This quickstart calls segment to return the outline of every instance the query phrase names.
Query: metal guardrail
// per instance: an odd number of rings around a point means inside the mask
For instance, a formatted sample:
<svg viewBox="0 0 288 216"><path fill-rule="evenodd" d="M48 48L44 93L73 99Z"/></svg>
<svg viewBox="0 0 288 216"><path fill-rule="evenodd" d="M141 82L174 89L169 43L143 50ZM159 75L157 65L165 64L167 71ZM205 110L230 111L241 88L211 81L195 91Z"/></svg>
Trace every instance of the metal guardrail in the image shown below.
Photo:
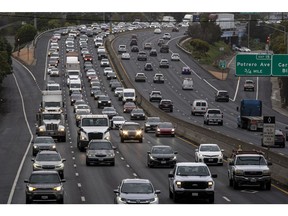
<svg viewBox="0 0 288 216"><path fill-rule="evenodd" d="M239 148L247 150L259 150L263 152L268 160L269 160L274 164L271 168L273 180L277 183L285 185L288 185L288 157L277 153L273 152L266 148L256 146L231 137L211 130L204 127L187 122L179 119L169 114L164 112L151 104L135 87L133 83L130 79L121 63L118 58L117 53L113 48L113 43L115 39L120 35L127 34L127 32L122 33L118 33L116 36L105 41L105 45L106 49L109 54L110 61L111 61L114 68L124 85L125 86L131 88L135 88L137 96L137 103L145 110L148 115L153 116L159 116L163 120L172 122L176 127L176 135L187 139L198 145L202 143L216 143L221 147L219 148L225 149L224 153L225 157L230 157L232 151Z"/></svg>

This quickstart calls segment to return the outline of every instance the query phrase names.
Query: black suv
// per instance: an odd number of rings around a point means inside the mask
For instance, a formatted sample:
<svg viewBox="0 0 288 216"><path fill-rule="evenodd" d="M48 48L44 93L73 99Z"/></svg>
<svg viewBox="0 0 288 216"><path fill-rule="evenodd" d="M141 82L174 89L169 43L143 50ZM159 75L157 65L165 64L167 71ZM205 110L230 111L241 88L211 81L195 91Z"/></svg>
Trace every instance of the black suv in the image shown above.
<svg viewBox="0 0 288 216"><path fill-rule="evenodd" d="M138 61L146 61L147 60L147 56L146 52L142 51L139 51L137 58Z"/></svg>
<svg viewBox="0 0 288 216"><path fill-rule="evenodd" d="M26 194L26 203L29 204L33 202L55 202L60 204L64 204L64 191L63 184L66 180L65 179L61 179L57 171L33 171L30 176L29 180L24 180L25 183L27 183L25 192Z"/></svg>
<svg viewBox="0 0 288 216"><path fill-rule="evenodd" d="M167 44L162 44L162 46L160 48L160 53L169 53L169 45Z"/></svg>
<svg viewBox="0 0 288 216"><path fill-rule="evenodd" d="M143 141L143 130L139 124L135 122L124 122L119 130L119 134L121 138L121 139L122 144L125 140L139 140L140 143L144 142Z"/></svg>
<svg viewBox="0 0 288 216"><path fill-rule="evenodd" d="M170 100L166 99L162 99L159 104L159 107L161 110L173 112L173 102Z"/></svg>

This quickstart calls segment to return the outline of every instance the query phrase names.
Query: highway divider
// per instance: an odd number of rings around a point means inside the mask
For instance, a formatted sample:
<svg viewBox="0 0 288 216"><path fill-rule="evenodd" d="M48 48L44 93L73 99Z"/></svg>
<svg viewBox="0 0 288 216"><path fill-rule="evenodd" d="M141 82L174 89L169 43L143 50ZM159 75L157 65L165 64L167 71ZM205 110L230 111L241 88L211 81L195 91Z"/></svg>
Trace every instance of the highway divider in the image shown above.
<svg viewBox="0 0 288 216"><path fill-rule="evenodd" d="M218 144L220 148L225 150L224 155L227 159L231 155L233 150L241 149L249 151L255 150L262 151L267 159L273 163L271 167L273 182L275 184L284 185L288 186L288 157L284 155L274 152L270 151L269 149L258 146L253 145L223 134L195 124L185 121L183 121L163 111L151 104L151 102L144 97L136 88L133 83L135 83L129 77L124 68L117 53L113 48L113 44L116 38L124 34L132 34L132 32L119 33L119 34L115 36L109 36L107 40L105 40L105 46L108 53L109 59L112 64L114 70L117 74L124 86L128 88L133 88L136 90L137 98L137 104L142 107L149 116L159 116L162 121L168 121L173 123L176 127L176 135L180 137L184 138L198 145L202 143L214 143ZM227 185L228 183L228 176L227 178Z"/></svg>

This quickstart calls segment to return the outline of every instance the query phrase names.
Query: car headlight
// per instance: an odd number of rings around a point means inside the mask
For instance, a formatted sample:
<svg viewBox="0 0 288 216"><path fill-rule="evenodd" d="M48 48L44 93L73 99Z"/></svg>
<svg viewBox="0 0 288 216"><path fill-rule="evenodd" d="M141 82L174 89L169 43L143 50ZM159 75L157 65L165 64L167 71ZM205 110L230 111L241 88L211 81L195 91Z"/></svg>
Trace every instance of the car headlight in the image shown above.
<svg viewBox="0 0 288 216"><path fill-rule="evenodd" d="M102 101L98 101L98 103L102 103Z"/></svg>
<svg viewBox="0 0 288 216"><path fill-rule="evenodd" d="M64 132L66 130L64 129L66 128L62 127L58 129L60 132Z"/></svg>
<svg viewBox="0 0 288 216"><path fill-rule="evenodd" d="M244 171L242 170L236 170L235 173L237 175L243 175L244 173Z"/></svg>
<svg viewBox="0 0 288 216"><path fill-rule="evenodd" d="M80 120L81 118L80 114L79 116L78 114L76 117L77 120Z"/></svg>
<svg viewBox="0 0 288 216"><path fill-rule="evenodd" d="M145 124L146 127L150 127L150 124Z"/></svg>
<svg viewBox="0 0 288 216"><path fill-rule="evenodd" d="M126 203L127 199L126 201L126 198L122 198L120 196L118 200L121 202L119 203Z"/></svg>
<svg viewBox="0 0 288 216"><path fill-rule="evenodd" d="M45 130L45 128L39 128L40 133L41 132L44 132Z"/></svg>
<svg viewBox="0 0 288 216"><path fill-rule="evenodd" d="M208 183L208 187L211 188L213 185L214 184L213 181L209 181Z"/></svg>
<svg viewBox="0 0 288 216"><path fill-rule="evenodd" d="M56 164L55 168L60 169L60 168L64 168L64 164L62 163L57 165Z"/></svg>
<svg viewBox="0 0 288 216"><path fill-rule="evenodd" d="M263 175L271 175L271 174L270 170L263 170Z"/></svg>
<svg viewBox="0 0 288 216"><path fill-rule="evenodd" d="M137 130L136 133L136 135L141 135L142 133L142 131L141 130Z"/></svg>
<svg viewBox="0 0 288 216"><path fill-rule="evenodd" d="M34 187L29 186L28 189L31 193L33 191L37 189Z"/></svg>
<svg viewBox="0 0 288 216"><path fill-rule="evenodd" d="M124 136L125 135L128 135L128 131L123 131Z"/></svg>
<svg viewBox="0 0 288 216"><path fill-rule="evenodd" d="M174 132L176 130L174 128L170 131Z"/></svg>
<svg viewBox="0 0 288 216"><path fill-rule="evenodd" d="M61 191L62 187L63 186L56 186L58 187L54 187L53 190L57 191Z"/></svg>
<svg viewBox="0 0 288 216"><path fill-rule="evenodd" d="M114 157L116 155L114 153L110 153L106 155L109 157Z"/></svg>
<svg viewBox="0 0 288 216"><path fill-rule="evenodd" d="M155 160L155 156L154 158L151 154L149 155L151 160Z"/></svg>
<svg viewBox="0 0 288 216"><path fill-rule="evenodd" d="M36 145L34 145L33 148L36 149L39 147Z"/></svg>
<svg viewBox="0 0 288 216"><path fill-rule="evenodd" d="M176 154L173 158L172 156L172 160L176 160L177 158Z"/></svg>
<svg viewBox="0 0 288 216"><path fill-rule="evenodd" d="M160 130L161 129L157 128L157 132L160 132Z"/></svg>
<svg viewBox="0 0 288 216"><path fill-rule="evenodd" d="M35 163L34 162L33 167L37 169L41 169L43 167L39 164Z"/></svg>
<svg viewBox="0 0 288 216"><path fill-rule="evenodd" d="M183 184L179 181L176 181L176 186L179 188L181 188L181 184Z"/></svg>

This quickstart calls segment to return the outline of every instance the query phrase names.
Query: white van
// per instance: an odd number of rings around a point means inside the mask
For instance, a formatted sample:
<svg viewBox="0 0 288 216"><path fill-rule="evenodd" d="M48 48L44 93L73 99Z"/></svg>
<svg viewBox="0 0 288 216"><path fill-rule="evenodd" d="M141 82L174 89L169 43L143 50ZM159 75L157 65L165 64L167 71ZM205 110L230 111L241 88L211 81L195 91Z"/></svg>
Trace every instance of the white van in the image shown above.
<svg viewBox="0 0 288 216"><path fill-rule="evenodd" d="M206 112L208 108L208 102L206 100L200 99L196 99L196 101L195 99L191 105L191 115L194 115L198 113L199 114L204 115Z"/></svg>
<svg viewBox="0 0 288 216"><path fill-rule="evenodd" d="M136 100L136 94L135 89L131 88L124 88L123 91L122 96L122 100L123 104L128 101L130 101L135 102Z"/></svg>
<svg viewBox="0 0 288 216"><path fill-rule="evenodd" d="M193 82L192 78L184 78L182 85L182 89L185 90L193 90Z"/></svg>
<svg viewBox="0 0 288 216"><path fill-rule="evenodd" d="M70 80L69 87L69 94L70 96L72 92L78 90L81 92L82 90L82 84L80 79L76 79L74 80Z"/></svg>

